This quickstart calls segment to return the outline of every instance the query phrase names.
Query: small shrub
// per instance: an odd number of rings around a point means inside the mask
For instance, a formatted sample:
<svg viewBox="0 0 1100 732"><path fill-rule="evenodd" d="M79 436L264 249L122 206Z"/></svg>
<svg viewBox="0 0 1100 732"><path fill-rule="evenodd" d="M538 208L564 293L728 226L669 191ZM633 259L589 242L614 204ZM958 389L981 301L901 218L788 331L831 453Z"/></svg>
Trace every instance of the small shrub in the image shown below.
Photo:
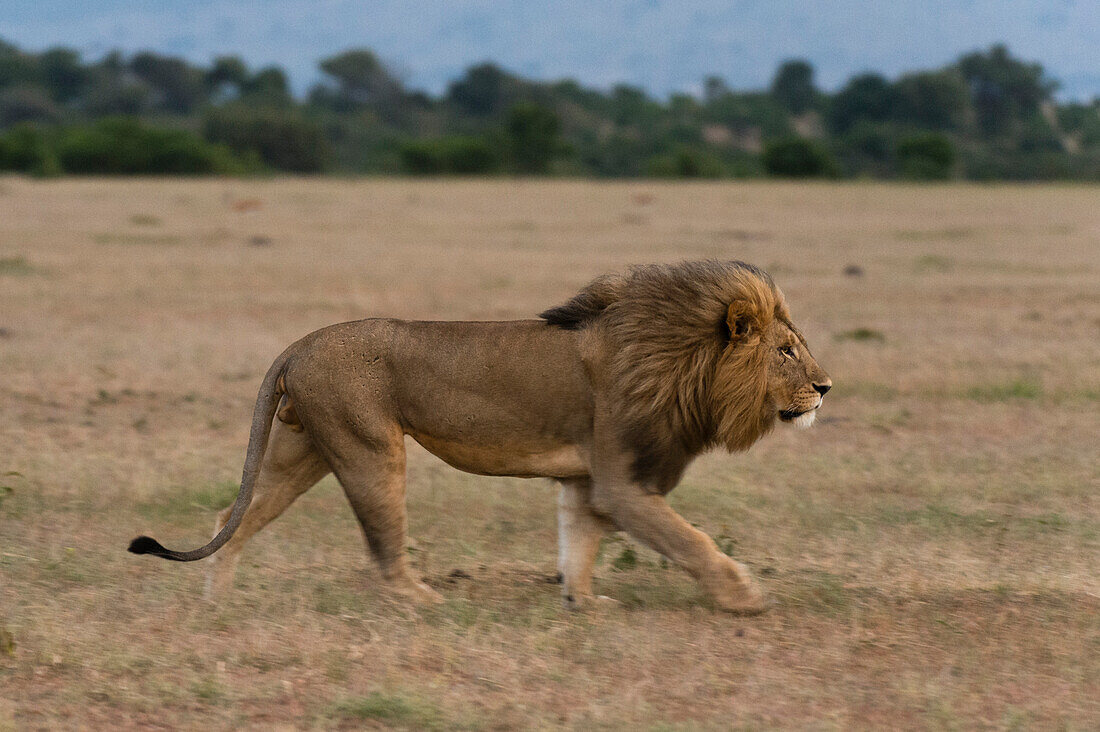
<svg viewBox="0 0 1100 732"><path fill-rule="evenodd" d="M208 143L191 133L182 130L151 128L132 118L108 118L88 127L73 128L65 132L59 144L59 156L62 168L67 172L79 174L186 174L190 175L239 172L241 165L226 148Z"/></svg>
<svg viewBox="0 0 1100 732"><path fill-rule="evenodd" d="M925 133L904 138L897 145L897 156L900 172L903 177L916 180L942 180L950 178L956 158L954 147L949 139L944 135L936 133Z"/></svg>
<svg viewBox="0 0 1100 732"><path fill-rule="evenodd" d="M723 171L721 165L718 161L702 152L690 149L683 149L673 154L652 158L647 165L648 174L655 177L676 178L713 178L720 177Z"/></svg>
<svg viewBox="0 0 1100 732"><path fill-rule="evenodd" d="M967 390L966 395L973 400L986 403L1010 401L1024 399L1036 399L1042 395L1042 386L1038 381L1031 379L1017 379L1006 383L974 386Z"/></svg>
<svg viewBox="0 0 1100 732"><path fill-rule="evenodd" d="M836 177L838 170L836 161L826 149L815 142L804 138L792 137L767 142L763 154L763 165L768 174L779 177L798 178L821 177Z"/></svg>
<svg viewBox="0 0 1100 732"><path fill-rule="evenodd" d="M61 171L56 152L46 134L36 127L29 125L17 125L0 136L0 171L10 171L26 173L39 176L51 176L59 174Z"/></svg>
<svg viewBox="0 0 1100 732"><path fill-rule="evenodd" d="M400 152L402 167L407 172L420 175L445 174L472 175L493 173L499 169L500 162L493 148L486 140L477 137L454 136L427 140L420 140L409 142L402 146Z"/></svg>
<svg viewBox="0 0 1100 732"><path fill-rule="evenodd" d="M509 112L507 123L507 132L512 162L515 171L522 174L543 174L548 172L550 165L564 150L559 138L560 121L556 113L552 110L534 103L521 103L514 106Z"/></svg>
<svg viewBox="0 0 1100 732"><path fill-rule="evenodd" d="M246 159L254 161L259 160L263 165L276 170L305 173L319 172L325 169L329 155L328 144L321 127L298 113L280 108L255 108L242 105L234 105L209 111L203 120L203 136L210 142L224 145Z"/></svg>

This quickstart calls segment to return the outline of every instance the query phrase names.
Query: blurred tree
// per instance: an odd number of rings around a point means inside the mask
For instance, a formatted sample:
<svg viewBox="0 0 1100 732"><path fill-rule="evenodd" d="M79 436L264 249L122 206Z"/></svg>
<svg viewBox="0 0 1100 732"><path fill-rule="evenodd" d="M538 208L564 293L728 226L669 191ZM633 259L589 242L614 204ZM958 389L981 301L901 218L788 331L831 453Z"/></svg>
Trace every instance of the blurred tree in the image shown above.
<svg viewBox="0 0 1100 732"><path fill-rule="evenodd" d="M233 55L215 57L210 69L205 72L204 79L207 88L207 92L211 97L232 98L239 96L241 89L250 75L246 64L239 56Z"/></svg>
<svg viewBox="0 0 1100 732"><path fill-rule="evenodd" d="M825 149L814 141L795 137L789 137L766 142L763 157L764 168L770 175L794 178L821 177L834 177L839 171L834 159Z"/></svg>
<svg viewBox="0 0 1100 732"><path fill-rule="evenodd" d="M357 49L348 51L324 60L320 64L321 70L336 81L338 85L336 95L337 105L346 110L365 105L370 105L379 108L392 107L403 94L402 86L398 80L372 51L364 49Z"/></svg>
<svg viewBox="0 0 1100 732"><path fill-rule="evenodd" d="M644 130L651 130L662 113L661 105L648 97L644 89L626 84L620 84L613 87L610 102L610 112L612 121L621 126L632 126Z"/></svg>
<svg viewBox="0 0 1100 732"><path fill-rule="evenodd" d="M985 135L1000 135L1011 131L1014 122L1025 118L1038 111L1041 104L1050 99L1058 84L1046 78L1042 65L1020 62L1012 57L1005 46L999 44L992 47L986 52L977 52L963 56L956 64L957 69L968 84L979 127Z"/></svg>
<svg viewBox="0 0 1100 732"><path fill-rule="evenodd" d="M0 40L0 127L26 121L40 125L51 150L63 133L49 126L65 123L73 130L104 116L122 113L142 117L154 125L200 128L272 169L398 172L420 164L449 172L508 168L533 174L555 168L577 175L619 176L640 175L758 175L764 172L761 150L768 142L771 170L798 170L797 161L818 160L828 172L834 151L847 175L909 176L935 156L910 140L928 132L945 132L960 162L948 167L970 177L1030 178L1056 176L1100 176L1100 104L1059 104L1040 65L1016 60L1003 45L968 54L947 68L906 74L893 83L874 73L854 77L834 96L814 90L812 66L797 59L781 63L767 92L737 92L716 75L705 78L701 100L681 93L657 100L639 87L620 85L607 92L570 80L546 83L513 76L490 62L472 66L439 97L405 90L399 78L368 49L354 49L322 61L325 78L303 102L293 98L284 71L275 65L252 72L238 56L221 56L204 69L173 57L141 52L128 60L117 52L86 64L77 52L62 47L32 54ZM786 139L796 132L816 139L820 132L796 117L809 109L821 110L831 138L809 149ZM165 147L184 142L142 138ZM102 129L92 141L107 139Z"/></svg>
<svg viewBox="0 0 1100 732"><path fill-rule="evenodd" d="M61 112L45 90L36 86L11 86L0 91L0 128L23 122L57 122L60 118Z"/></svg>
<svg viewBox="0 0 1100 732"><path fill-rule="evenodd" d="M721 76L711 75L704 78L703 93L703 97L704 103L709 105L718 99L731 93L726 81Z"/></svg>
<svg viewBox="0 0 1100 732"><path fill-rule="evenodd" d="M1057 115L1058 122L1062 129L1074 137L1080 146L1087 149L1100 146L1100 99L1088 104L1069 103L1058 108Z"/></svg>
<svg viewBox="0 0 1100 732"><path fill-rule="evenodd" d="M207 92L203 72L189 65L183 59L162 56L149 52L144 52L136 55L130 60L129 69L148 84L160 98L159 106L168 111L179 114L189 114L205 101Z"/></svg>
<svg viewBox="0 0 1100 732"><path fill-rule="evenodd" d="M898 164L903 177L920 180L940 180L949 178L956 158L954 147L949 138L939 133L924 133L903 138L898 144L897 151Z"/></svg>
<svg viewBox="0 0 1100 732"><path fill-rule="evenodd" d="M648 161L646 170L647 174L656 177L679 178L718 178L723 173L721 163L701 150L684 146L670 154L656 156Z"/></svg>
<svg viewBox="0 0 1100 732"><path fill-rule="evenodd" d="M116 52L111 52L89 68L89 79L80 105L86 113L95 116L125 115L132 116L147 112L153 107L153 91L149 84L135 77L120 54Z"/></svg>
<svg viewBox="0 0 1100 732"><path fill-rule="evenodd" d="M470 175L491 173L499 169L499 159L492 145L484 138L464 136L454 136L437 139L406 142L400 149L403 170L420 175L445 173L449 174Z"/></svg>
<svg viewBox="0 0 1100 732"><path fill-rule="evenodd" d="M730 93L718 97L710 102L704 110L704 118L741 132L758 131L763 137L781 137L791 134L790 114L768 93Z"/></svg>
<svg viewBox="0 0 1100 732"><path fill-rule="evenodd" d="M0 88L12 85L22 85L33 84L39 81L38 67L35 59L31 56L22 52L15 46L0 39Z"/></svg>
<svg viewBox="0 0 1100 732"><path fill-rule="evenodd" d="M37 127L26 124L19 124L0 135L0 171L13 171L42 176L56 175L61 172L59 161L45 133Z"/></svg>
<svg viewBox="0 0 1100 732"><path fill-rule="evenodd" d="M1042 151L1056 153L1063 152L1063 143L1057 132L1046 117L1040 112L1035 112L1020 120L1016 137L1016 147L1023 152L1038 152Z"/></svg>
<svg viewBox="0 0 1100 732"><path fill-rule="evenodd" d="M496 64L486 63L468 68L463 77L449 86L447 94L447 100L466 113L477 116L491 116L504 110L506 85L509 77Z"/></svg>
<svg viewBox="0 0 1100 732"><path fill-rule="evenodd" d="M903 75L898 81L896 87L898 106L897 117L908 124L935 130L963 129L972 110L966 81L956 70L935 71Z"/></svg>
<svg viewBox="0 0 1100 732"><path fill-rule="evenodd" d="M559 138L560 121L557 115L551 110L533 103L522 103L516 105L510 110L507 127L511 156L517 172L527 174L541 174L547 172L551 162L562 153L562 144Z"/></svg>
<svg viewBox="0 0 1100 732"><path fill-rule="evenodd" d="M90 76L88 69L82 62L79 52L65 48L51 48L38 57L39 72L43 84L55 100L63 104L69 103L80 96Z"/></svg>
<svg viewBox="0 0 1100 732"><path fill-rule="evenodd" d="M204 174L239 171L239 165L225 148L207 143L192 133L180 130L149 127L132 118L105 118L92 126L67 130L59 145L59 157L65 172L81 174Z"/></svg>
<svg viewBox="0 0 1100 732"><path fill-rule="evenodd" d="M320 127L295 110L250 106L240 102L208 110L203 121L203 136L211 142L223 144L240 155L258 157L265 165L277 170L306 173L319 172L325 168L328 158L328 143Z"/></svg>
<svg viewBox="0 0 1100 732"><path fill-rule="evenodd" d="M889 177L896 174L894 154L896 132L891 124L862 121L852 126L847 132L837 138L838 153L842 161L846 172L855 175L871 175L879 177Z"/></svg>
<svg viewBox="0 0 1100 732"><path fill-rule="evenodd" d="M783 106L793 114L801 114L813 106L817 96L817 92L813 80L813 67L809 62L800 59L784 61L779 68L773 80L770 91L772 96Z"/></svg>
<svg viewBox="0 0 1100 732"><path fill-rule="evenodd" d="M262 69L254 75L247 78L239 86L241 97L247 97L249 102L258 105L281 106L287 106L293 103L289 88L289 83L284 71L277 67L271 66Z"/></svg>
<svg viewBox="0 0 1100 732"><path fill-rule="evenodd" d="M860 121L882 122L893 118L897 113L897 95L895 90L885 78L878 74L863 74L852 78L833 98L829 111L829 123L835 131L844 132Z"/></svg>

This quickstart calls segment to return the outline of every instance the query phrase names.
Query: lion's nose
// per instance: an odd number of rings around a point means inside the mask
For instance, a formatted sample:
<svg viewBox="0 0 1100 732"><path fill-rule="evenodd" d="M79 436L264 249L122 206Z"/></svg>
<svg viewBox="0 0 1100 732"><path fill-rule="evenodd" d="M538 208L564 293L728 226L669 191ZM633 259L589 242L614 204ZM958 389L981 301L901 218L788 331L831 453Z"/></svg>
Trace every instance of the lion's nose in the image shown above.
<svg viewBox="0 0 1100 732"><path fill-rule="evenodd" d="M822 397L830 390L832 385L831 380L827 380L821 383L814 383L813 387Z"/></svg>

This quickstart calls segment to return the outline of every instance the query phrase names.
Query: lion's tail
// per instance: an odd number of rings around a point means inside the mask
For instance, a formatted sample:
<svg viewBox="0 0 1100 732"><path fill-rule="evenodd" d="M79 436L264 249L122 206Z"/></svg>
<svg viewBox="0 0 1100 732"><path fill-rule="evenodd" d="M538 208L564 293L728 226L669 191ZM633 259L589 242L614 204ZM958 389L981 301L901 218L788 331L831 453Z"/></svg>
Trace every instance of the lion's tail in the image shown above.
<svg viewBox="0 0 1100 732"><path fill-rule="evenodd" d="M129 552L137 554L150 554L174 561L194 561L208 557L228 542L239 526L252 499L253 491L267 446L273 420L279 400L277 386L290 355L292 347L279 356L269 369L261 385L255 407L240 489L228 520L214 538L203 547L190 551L181 552L168 549L151 537L141 536L134 538L128 548Z"/></svg>

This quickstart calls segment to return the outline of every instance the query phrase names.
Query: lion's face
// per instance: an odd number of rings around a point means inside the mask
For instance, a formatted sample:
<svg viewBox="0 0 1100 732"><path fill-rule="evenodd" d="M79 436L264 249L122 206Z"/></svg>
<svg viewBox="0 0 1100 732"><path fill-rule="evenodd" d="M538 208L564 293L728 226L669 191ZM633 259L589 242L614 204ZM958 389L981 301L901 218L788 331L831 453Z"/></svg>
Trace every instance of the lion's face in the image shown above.
<svg viewBox="0 0 1100 732"><path fill-rule="evenodd" d="M831 387L832 383L827 373L817 364L801 334L782 319L777 318L760 344L765 350L767 374L767 401L776 411L780 420L805 429L814 423L816 411L821 405L825 394Z"/></svg>

